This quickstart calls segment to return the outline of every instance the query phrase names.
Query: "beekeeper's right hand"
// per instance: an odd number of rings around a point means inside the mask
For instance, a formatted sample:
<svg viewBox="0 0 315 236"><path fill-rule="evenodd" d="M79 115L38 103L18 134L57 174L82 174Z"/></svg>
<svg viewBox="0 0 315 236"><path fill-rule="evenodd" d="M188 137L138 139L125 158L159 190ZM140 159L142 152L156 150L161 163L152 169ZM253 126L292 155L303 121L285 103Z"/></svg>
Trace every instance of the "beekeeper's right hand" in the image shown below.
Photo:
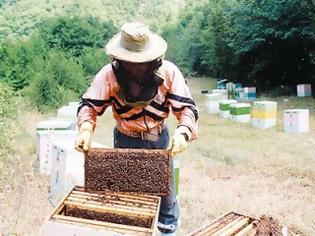
<svg viewBox="0 0 315 236"><path fill-rule="evenodd" d="M79 133L75 142L75 148L76 150L81 152L86 151L88 151L91 145L91 141L93 132L93 125L89 122L84 122L80 125L79 132Z"/></svg>

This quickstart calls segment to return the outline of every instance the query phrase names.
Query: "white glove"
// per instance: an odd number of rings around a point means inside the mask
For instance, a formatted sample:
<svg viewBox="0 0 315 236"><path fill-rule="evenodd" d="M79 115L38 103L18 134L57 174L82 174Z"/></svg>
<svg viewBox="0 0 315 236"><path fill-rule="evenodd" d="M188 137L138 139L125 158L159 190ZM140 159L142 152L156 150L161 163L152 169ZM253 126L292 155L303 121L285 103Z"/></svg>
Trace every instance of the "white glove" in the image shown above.
<svg viewBox="0 0 315 236"><path fill-rule="evenodd" d="M80 127L79 129L79 133L75 142L75 148L76 150L81 152L86 151L88 151L91 145L91 141L93 132L93 125L89 122L83 122Z"/></svg>
<svg viewBox="0 0 315 236"><path fill-rule="evenodd" d="M184 126L179 126L175 131L173 136L169 144L168 149L171 150L171 156L175 156L177 154L182 152L186 150L187 148L188 143L191 138L192 134L188 127Z"/></svg>

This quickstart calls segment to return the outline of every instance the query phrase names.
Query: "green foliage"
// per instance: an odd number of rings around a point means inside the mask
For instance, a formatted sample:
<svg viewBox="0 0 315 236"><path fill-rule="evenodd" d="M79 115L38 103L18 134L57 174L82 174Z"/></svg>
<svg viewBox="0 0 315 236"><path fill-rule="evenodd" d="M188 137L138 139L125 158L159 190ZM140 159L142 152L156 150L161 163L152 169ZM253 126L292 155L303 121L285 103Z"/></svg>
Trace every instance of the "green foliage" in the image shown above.
<svg viewBox="0 0 315 236"><path fill-rule="evenodd" d="M100 23L98 18L89 17L85 18L73 17L70 18L66 17L54 19L42 24L40 27L40 34L44 40L50 48L57 48L63 51L71 53L72 55L76 57L81 55L81 51L85 48L103 47L105 43L117 30L113 25L113 23L111 22Z"/></svg>
<svg viewBox="0 0 315 236"><path fill-rule="evenodd" d="M199 24L203 16L203 12L193 10L182 13L181 19L177 25L172 25L165 27L162 36L167 40L168 44L168 49L166 57L177 64L184 72L188 74L194 72L200 72L196 69L200 66L201 49L200 32L200 28Z"/></svg>
<svg viewBox="0 0 315 236"><path fill-rule="evenodd" d="M309 0L285 0L277 1L271 0L257 1L253 0L229 1L209 1L201 7L186 10L181 16L177 24L170 27L166 27L163 35L169 42L170 47L167 56L190 72L224 78L234 81L242 82L246 85L254 85L263 91L282 85L292 87L299 83L311 83L315 80L315 5Z"/></svg>
<svg viewBox="0 0 315 236"><path fill-rule="evenodd" d="M168 1L162 0L154 0L150 1L142 0L97 0L93 1L73 0L1 0L7 2L1 6L0 1L0 40L7 37L14 38L24 37L33 33L42 23L48 19L59 17L72 17L76 16L83 18L92 16L98 18L103 22L107 22L112 21L114 26L118 28L127 21L135 21L133 20L143 21L151 25L154 30L160 31L162 27L176 20L178 11L188 2L202 2L191 0L172 0Z"/></svg>
<svg viewBox="0 0 315 236"><path fill-rule="evenodd" d="M246 1L232 11L234 33L230 40L229 44L232 48L235 54L233 62L241 71L238 76L244 78L245 82L255 83L263 90L271 88L280 84L292 86L302 82L310 82L314 80L315 65L312 60L312 56L315 51L315 26L314 22L315 18L315 6L308 0L296 1L292 0L284 1L263 1L258 3L255 1Z"/></svg>
<svg viewBox="0 0 315 236"><path fill-rule="evenodd" d="M25 89L25 93L29 98L30 96L32 104L36 105L40 111L46 111L50 108L56 108L60 105L61 101L61 93L59 89L58 81L54 80L54 75L50 73L47 73L39 72L33 75L33 80L31 85Z"/></svg>
<svg viewBox="0 0 315 236"><path fill-rule="evenodd" d="M90 17L86 18L77 18L79 17L67 18L62 18L52 19L39 26L39 30L29 38L12 41L7 40L0 44L0 80L11 86L17 93L22 90L22 94L28 97L33 104L41 111L49 110L49 108L56 108L69 99L77 99L82 95L90 80L108 61L106 54L101 48L108 39L114 34L116 29L111 22L100 22L99 19Z"/></svg>
<svg viewBox="0 0 315 236"><path fill-rule="evenodd" d="M6 82L16 90L21 89L28 85L29 79L26 74L28 67L32 62L33 58L44 55L47 51L43 39L38 36L34 34L35 35L26 41L14 42L6 41L0 44L0 79Z"/></svg>
<svg viewBox="0 0 315 236"><path fill-rule="evenodd" d="M103 66L109 62L107 55L105 54L103 49L95 48L91 48L85 47L87 48L83 48L79 60L86 74L91 75L95 75Z"/></svg>
<svg viewBox="0 0 315 236"><path fill-rule="evenodd" d="M78 96L82 94L87 85L87 81L84 75L84 72L80 64L74 59L70 57L65 53L57 50L51 50L44 59L40 57L34 59L33 64L28 68L30 68L26 76L32 80L29 86L26 88L24 93L31 98L31 102L37 106L39 110L43 111L49 108L57 108L65 100L64 97L67 92L65 91L71 91Z"/></svg>

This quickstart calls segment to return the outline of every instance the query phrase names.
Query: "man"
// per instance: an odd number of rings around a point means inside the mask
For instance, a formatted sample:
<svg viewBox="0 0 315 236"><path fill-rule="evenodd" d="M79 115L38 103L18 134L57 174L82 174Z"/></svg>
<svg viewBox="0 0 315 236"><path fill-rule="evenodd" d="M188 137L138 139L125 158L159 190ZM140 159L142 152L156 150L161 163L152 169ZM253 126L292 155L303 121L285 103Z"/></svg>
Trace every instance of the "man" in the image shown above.
<svg viewBox="0 0 315 236"><path fill-rule="evenodd" d="M121 28L121 32L114 36L106 45L106 52L110 57L112 62L102 68L83 97L78 110L78 121L79 133L76 143L76 149L88 151L96 124L96 117L102 115L107 107L111 105L116 125L114 132L114 148L123 148L165 149L169 147L173 156L185 150L189 142L197 138L197 129L198 111L183 77L178 68L172 63L162 59L167 49L167 44L160 36L151 32L147 26L141 23L127 23ZM159 229L163 235L175 235L179 214L179 210L174 192L174 185L171 194L166 197L162 197L159 218ZM178 121L178 126L170 142L167 128L163 122L168 116L171 109Z"/></svg>

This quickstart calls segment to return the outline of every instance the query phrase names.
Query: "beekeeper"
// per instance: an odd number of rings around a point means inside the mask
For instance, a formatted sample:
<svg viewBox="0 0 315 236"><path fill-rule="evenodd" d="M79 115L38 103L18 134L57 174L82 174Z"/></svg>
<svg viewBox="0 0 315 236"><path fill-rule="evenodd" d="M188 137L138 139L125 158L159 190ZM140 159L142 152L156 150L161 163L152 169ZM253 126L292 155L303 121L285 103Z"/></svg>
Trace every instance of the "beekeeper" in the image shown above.
<svg viewBox="0 0 315 236"><path fill-rule="evenodd" d="M147 25L137 22L123 24L121 32L114 36L106 45L106 51L112 62L104 66L98 73L82 98L78 111L78 121L79 133L76 141L75 148L81 151L86 151L90 148L92 134L96 126L97 117L103 114L107 107L111 106L116 125L114 129L114 148L121 148L170 149L173 156L185 150L189 142L197 138L197 130L198 110L183 76L177 66L163 58L167 49L167 44L163 38L149 30ZM163 235L174 235L177 228L179 213L179 209L174 192L174 179L173 188L170 196L162 197L158 227ZM169 134L165 121L171 111L176 117L178 122L177 127L171 140Z"/></svg>

